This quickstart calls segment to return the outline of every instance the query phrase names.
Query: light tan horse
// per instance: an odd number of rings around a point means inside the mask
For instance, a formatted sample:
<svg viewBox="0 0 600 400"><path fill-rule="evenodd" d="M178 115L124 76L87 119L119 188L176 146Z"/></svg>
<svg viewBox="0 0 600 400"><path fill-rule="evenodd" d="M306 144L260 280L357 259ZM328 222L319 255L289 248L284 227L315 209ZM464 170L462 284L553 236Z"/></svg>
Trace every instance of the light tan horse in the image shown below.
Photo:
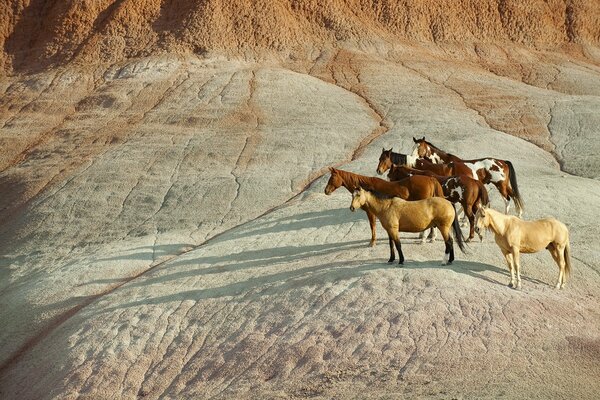
<svg viewBox="0 0 600 400"><path fill-rule="evenodd" d="M450 264L454 259L453 239L450 231L453 230L460 249L464 252L463 238L454 207L448 200L440 197L434 197L422 200L408 201L395 197L387 197L360 188L354 191L350 209L354 211L359 208L365 209L377 216L388 234L390 250L390 263L395 260L394 245L399 253L399 264L403 264L404 260L399 237L399 232L419 232L436 227L441 231L445 244L445 255L442 265Z"/></svg>
<svg viewBox="0 0 600 400"><path fill-rule="evenodd" d="M480 233L487 228L494 233L496 242L500 248L506 260L511 276L509 287L521 289L520 266L520 253L534 253L547 248L559 267L559 273L556 288L563 288L571 269L569 235L567 227L561 222L553 218L530 221L524 221L517 217L506 215L492 209L481 207L476 214L476 231Z"/></svg>

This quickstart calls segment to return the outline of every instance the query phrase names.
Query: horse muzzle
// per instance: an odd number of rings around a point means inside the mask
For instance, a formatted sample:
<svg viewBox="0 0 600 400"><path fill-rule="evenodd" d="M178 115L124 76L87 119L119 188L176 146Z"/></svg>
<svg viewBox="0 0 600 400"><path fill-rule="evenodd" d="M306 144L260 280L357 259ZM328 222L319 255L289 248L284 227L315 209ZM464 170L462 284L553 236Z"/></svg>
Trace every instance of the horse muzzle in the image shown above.
<svg viewBox="0 0 600 400"><path fill-rule="evenodd" d="M350 206L350 209L353 213L355 211L355 207L354 206Z"/></svg>

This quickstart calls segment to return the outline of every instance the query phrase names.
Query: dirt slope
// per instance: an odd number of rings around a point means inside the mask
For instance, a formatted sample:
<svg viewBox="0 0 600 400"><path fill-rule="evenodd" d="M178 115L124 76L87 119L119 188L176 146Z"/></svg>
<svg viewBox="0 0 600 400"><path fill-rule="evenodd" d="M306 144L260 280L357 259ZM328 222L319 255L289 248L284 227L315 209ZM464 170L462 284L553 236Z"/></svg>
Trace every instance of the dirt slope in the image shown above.
<svg viewBox="0 0 600 400"><path fill-rule="evenodd" d="M219 0L197 1L171 0L107 0L72 2L37 0L12 0L0 12L0 45L4 50L0 60L5 69L35 69L49 65L60 65L76 59L85 62L114 62L164 51L169 52L189 51L201 54L212 49L237 54L253 51L269 50L304 54L312 49L342 42L365 43L376 41L459 42L514 43L542 47L561 45L565 43L597 44L600 40L600 8L597 1L569 0L518 0L452 1L427 0L411 1L333 0L323 1L249 0L232 2Z"/></svg>
<svg viewBox="0 0 600 400"><path fill-rule="evenodd" d="M12 399L77 398L566 398L596 399L600 390L600 253L597 218L600 213L600 115L600 57L597 1L497 2L327 2L115 1L72 2L16 0L0 10L3 74L0 87L0 397ZM513 161L529 219L552 215L565 222L571 231L573 273L564 291L552 288L558 272L549 254L523 255L523 291L507 289L508 273L492 237L474 244L450 267L441 267L443 243L417 244L412 234L402 235L406 266L387 265L386 233L378 226L379 245L369 249L366 215L349 211L350 195L342 188L329 197L322 194L330 165L373 176L381 147L410 153L413 136L424 136L443 148L467 158L493 156ZM489 190L493 208L504 208L496 189Z"/></svg>

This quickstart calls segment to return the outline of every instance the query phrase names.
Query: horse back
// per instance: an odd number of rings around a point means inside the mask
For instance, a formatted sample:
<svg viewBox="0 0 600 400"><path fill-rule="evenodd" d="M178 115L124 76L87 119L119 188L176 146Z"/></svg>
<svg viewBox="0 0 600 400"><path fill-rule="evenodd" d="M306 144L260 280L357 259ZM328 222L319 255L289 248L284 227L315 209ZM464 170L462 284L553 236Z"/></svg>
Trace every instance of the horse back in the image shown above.
<svg viewBox="0 0 600 400"><path fill-rule="evenodd" d="M520 251L524 253L533 253L545 249L549 244L554 243L562 244L568 241L569 236L567 227L561 222L554 218L547 218L529 221L525 221L513 216L510 221L511 225L507 231L507 235L512 235L514 241L518 237Z"/></svg>

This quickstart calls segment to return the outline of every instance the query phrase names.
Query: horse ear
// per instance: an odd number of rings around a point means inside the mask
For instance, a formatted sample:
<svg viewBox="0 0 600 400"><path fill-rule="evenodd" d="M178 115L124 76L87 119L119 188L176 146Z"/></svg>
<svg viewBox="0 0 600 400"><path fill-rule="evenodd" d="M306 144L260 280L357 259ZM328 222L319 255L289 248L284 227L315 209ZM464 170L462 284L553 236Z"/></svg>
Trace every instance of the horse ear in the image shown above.
<svg viewBox="0 0 600 400"><path fill-rule="evenodd" d="M413 136L413 140L416 144L418 142L416 138L414 137Z"/></svg>
<svg viewBox="0 0 600 400"><path fill-rule="evenodd" d="M425 141L425 136L423 136L421 140L421 141Z"/></svg>
<svg viewBox="0 0 600 400"><path fill-rule="evenodd" d="M335 170L333 167L329 166L328 169L329 167L329 171L333 173Z"/></svg>

